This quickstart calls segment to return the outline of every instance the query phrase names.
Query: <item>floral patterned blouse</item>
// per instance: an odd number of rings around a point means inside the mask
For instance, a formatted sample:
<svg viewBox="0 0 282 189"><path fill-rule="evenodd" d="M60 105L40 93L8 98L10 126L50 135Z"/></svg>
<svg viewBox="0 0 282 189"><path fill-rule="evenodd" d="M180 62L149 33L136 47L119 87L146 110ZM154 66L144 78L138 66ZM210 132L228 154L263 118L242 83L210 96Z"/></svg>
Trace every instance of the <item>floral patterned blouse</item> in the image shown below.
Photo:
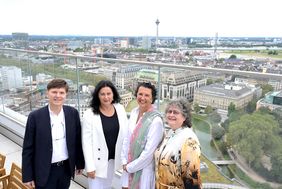
<svg viewBox="0 0 282 189"><path fill-rule="evenodd" d="M173 131L171 128L168 132L162 143L155 153L156 177L156 189L187 189L202 188L200 173L200 154L201 154L199 141L196 135L191 128L183 127Z"/></svg>

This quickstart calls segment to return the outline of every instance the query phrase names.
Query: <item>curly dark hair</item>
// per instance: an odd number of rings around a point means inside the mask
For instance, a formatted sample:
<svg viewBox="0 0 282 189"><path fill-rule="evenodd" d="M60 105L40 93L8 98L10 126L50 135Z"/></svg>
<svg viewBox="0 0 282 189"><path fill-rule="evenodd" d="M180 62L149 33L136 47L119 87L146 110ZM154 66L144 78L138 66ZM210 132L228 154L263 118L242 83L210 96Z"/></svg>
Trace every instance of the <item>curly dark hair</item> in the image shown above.
<svg viewBox="0 0 282 189"><path fill-rule="evenodd" d="M96 86L94 92L92 94L92 98L90 103L90 107L92 107L92 110L94 114L99 114L100 112L99 108L101 103L100 104L99 96L99 92L102 88L107 87L111 88L111 89L113 93L113 99L112 103L119 103L121 99L119 94L116 88L112 82L108 80L101 80Z"/></svg>
<svg viewBox="0 0 282 189"><path fill-rule="evenodd" d="M157 97L157 92L156 87L149 82L141 82L143 83L139 83L135 91L135 97L137 97L137 94L140 87L148 88L151 89L152 95L152 103L150 104L154 104L155 101Z"/></svg>
<svg viewBox="0 0 282 189"><path fill-rule="evenodd" d="M181 113L185 119L185 121L183 123L182 127L187 127L191 128L192 127L192 123L191 108L190 104L187 99L181 99L177 100L174 100L168 103L168 105L166 107L165 112L166 114L171 107L175 107L180 110Z"/></svg>

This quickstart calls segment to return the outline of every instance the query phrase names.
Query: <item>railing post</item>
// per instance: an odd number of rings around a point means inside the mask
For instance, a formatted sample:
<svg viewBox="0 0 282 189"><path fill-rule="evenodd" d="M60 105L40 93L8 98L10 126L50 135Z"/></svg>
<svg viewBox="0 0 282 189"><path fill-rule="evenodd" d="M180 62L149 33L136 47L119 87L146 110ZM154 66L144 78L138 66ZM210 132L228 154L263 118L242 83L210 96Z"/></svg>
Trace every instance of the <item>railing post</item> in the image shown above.
<svg viewBox="0 0 282 189"><path fill-rule="evenodd" d="M32 107L33 94L32 83L32 74L30 62L31 60L28 58L28 67L29 75L30 79L29 77L30 92L30 103L29 101L30 105L30 110L31 112L33 108ZM29 54L28 52L28 57L31 57L29 55Z"/></svg>
<svg viewBox="0 0 282 189"><path fill-rule="evenodd" d="M158 66L158 90L157 95L158 93L158 97L157 108L159 112L160 110L160 99L161 95L160 97L161 91L160 74L161 68L162 67Z"/></svg>
<svg viewBox="0 0 282 189"><path fill-rule="evenodd" d="M80 102L79 99L80 101L79 92L80 94L79 87L79 77L78 62L78 58L77 57L75 58L76 70L77 84L77 106L79 107L77 107L79 114L80 112Z"/></svg>
<svg viewBox="0 0 282 189"><path fill-rule="evenodd" d="M3 113L5 113L5 107L4 100L4 96L2 96L1 99L2 103Z"/></svg>

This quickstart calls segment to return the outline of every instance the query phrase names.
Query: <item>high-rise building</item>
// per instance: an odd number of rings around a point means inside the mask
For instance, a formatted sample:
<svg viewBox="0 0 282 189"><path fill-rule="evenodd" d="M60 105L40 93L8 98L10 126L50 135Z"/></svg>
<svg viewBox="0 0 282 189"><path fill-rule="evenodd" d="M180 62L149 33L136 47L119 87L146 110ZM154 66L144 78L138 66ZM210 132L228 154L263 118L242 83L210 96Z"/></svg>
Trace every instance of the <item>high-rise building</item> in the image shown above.
<svg viewBox="0 0 282 189"><path fill-rule="evenodd" d="M128 38L129 40L129 47L132 48L136 47L138 45L137 40L137 38L135 37L130 37Z"/></svg>
<svg viewBox="0 0 282 189"><path fill-rule="evenodd" d="M120 47L123 48L129 48L129 42L128 38L124 38L126 39L121 39L120 42Z"/></svg>
<svg viewBox="0 0 282 189"><path fill-rule="evenodd" d="M151 47L151 40L148 36L144 36L142 39L142 48L145 49L150 49Z"/></svg>
<svg viewBox="0 0 282 189"><path fill-rule="evenodd" d="M21 69L14 66L5 66L1 68L0 67L1 72L2 82L1 90L9 90L23 87L23 84L22 73Z"/></svg>
<svg viewBox="0 0 282 189"><path fill-rule="evenodd" d="M18 48L22 48L26 49L28 47L28 43L29 37L28 33L24 33L14 32L16 33L12 33L12 36L13 42L17 49Z"/></svg>
<svg viewBox="0 0 282 189"><path fill-rule="evenodd" d="M12 33L12 39L15 41L27 41L29 37L28 33L25 33L16 32Z"/></svg>

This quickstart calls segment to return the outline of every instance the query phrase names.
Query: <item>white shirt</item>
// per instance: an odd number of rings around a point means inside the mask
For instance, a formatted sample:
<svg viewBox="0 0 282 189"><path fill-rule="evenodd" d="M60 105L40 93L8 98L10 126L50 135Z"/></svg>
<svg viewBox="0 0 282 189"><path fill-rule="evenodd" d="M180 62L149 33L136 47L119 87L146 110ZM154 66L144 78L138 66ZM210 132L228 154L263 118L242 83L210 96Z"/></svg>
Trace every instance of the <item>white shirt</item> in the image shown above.
<svg viewBox="0 0 282 189"><path fill-rule="evenodd" d="M155 150L160 143L163 137L164 131L163 120L159 117L154 118L148 131L146 138L146 144L144 149L138 158L129 163L127 163L129 144L130 146L130 140L131 136L134 131L138 117L139 113L139 107L133 109L130 115L128 133L124 140L123 145L122 155L121 156L123 164L127 164L126 166L128 173L134 173L142 169L142 174L140 180L140 189L150 189L155 188L154 155ZM128 175L124 170L122 177L122 182L123 186L128 186Z"/></svg>
<svg viewBox="0 0 282 189"><path fill-rule="evenodd" d="M61 110L59 114L58 115L52 112L49 106L48 106L50 118L51 127L52 141L53 150L52 153L52 163L58 162L61 161L68 159L68 154L66 142L66 135L65 118L63 108Z"/></svg>

